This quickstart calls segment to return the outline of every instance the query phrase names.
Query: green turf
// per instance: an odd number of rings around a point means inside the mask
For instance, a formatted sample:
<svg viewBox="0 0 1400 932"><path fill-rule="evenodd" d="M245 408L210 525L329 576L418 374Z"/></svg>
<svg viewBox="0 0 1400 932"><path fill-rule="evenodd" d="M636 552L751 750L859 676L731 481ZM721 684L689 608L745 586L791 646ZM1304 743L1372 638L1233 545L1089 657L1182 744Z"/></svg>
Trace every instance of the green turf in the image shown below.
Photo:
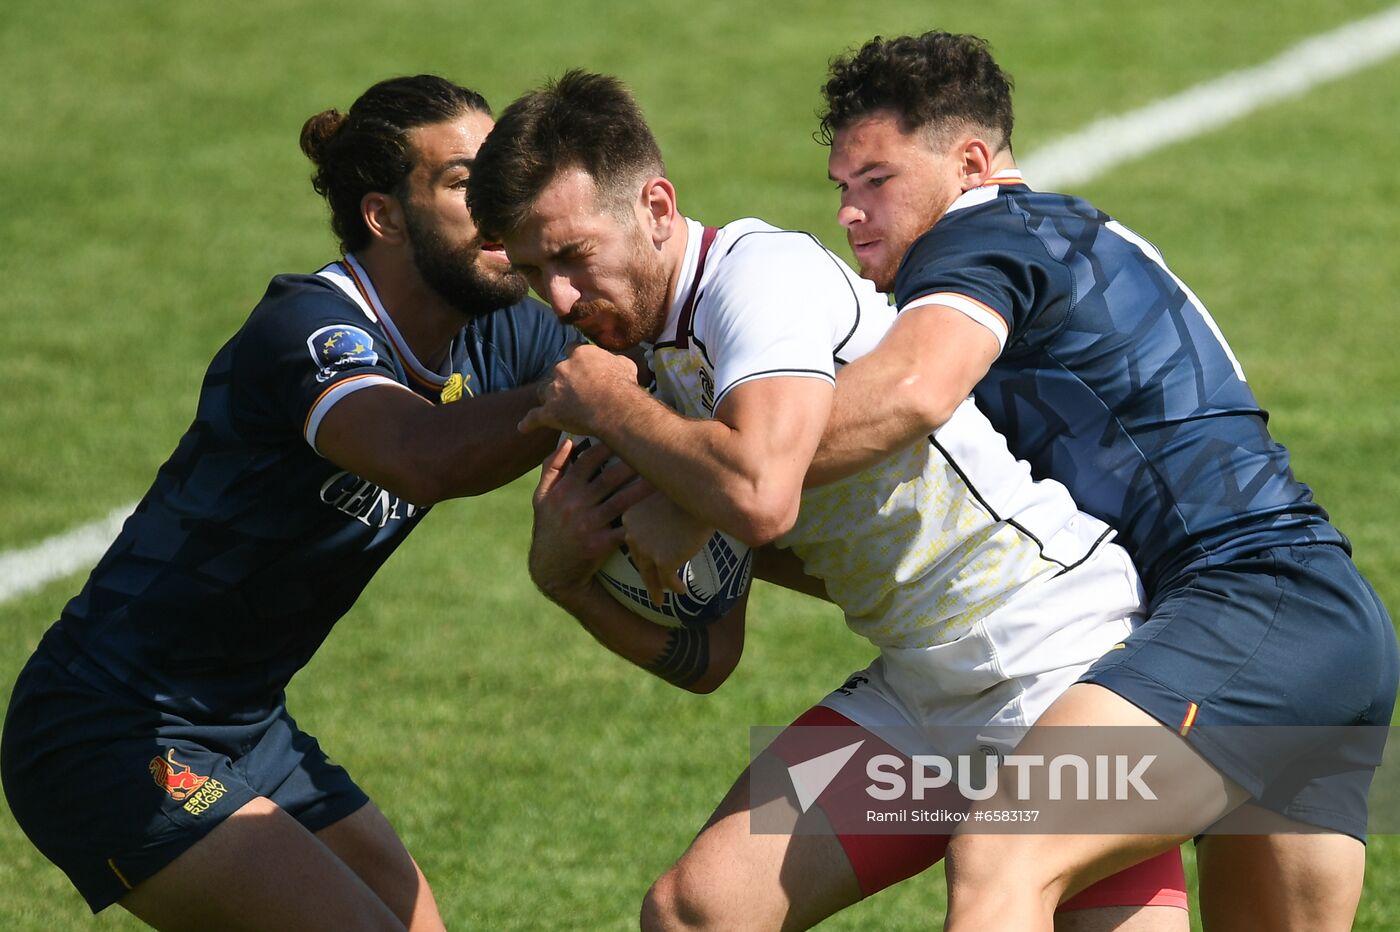
<svg viewBox="0 0 1400 932"><path fill-rule="evenodd" d="M22 546L138 498L188 422L204 366L278 272L315 269L334 249L295 139L304 119L391 73L438 71L481 89L498 107L545 76L575 65L616 72L630 82L652 118L686 210L712 223L750 214L811 230L842 249L822 150L810 139L825 62L870 35L941 26L988 36L1018 83L1018 151L1023 152L1086 123L1265 59L1302 38L1386 6L1378 0L1299 0L1066 5L1010 0L964 9L918 2L575 4L526 0L483 9L446 0L349 6L316 0L134 4L10 0L0 21L0 281L0 320L8 337L0 427L0 549ZM678 854L743 763L748 725L783 723L870 655L829 607L762 589L754 594L749 652L735 677L713 697L684 696L611 658L531 590L523 572L529 481L487 498L439 507L402 549L290 691L293 712L381 803L428 872L451 926L500 930L632 928L647 883ZM1400 159L1400 60L1360 74L1115 171L1082 191L1158 244L1219 319L1303 477L1357 545L1357 559L1390 604L1400 606L1400 546L1390 534L1400 496L1392 303L1400 288L1400 188L1390 167ZM36 854L7 813L0 815L0 928L64 929L82 921L83 906L64 878ZM935 873L890 891L828 923L833 930L930 928L942 914L942 881ZM0 608L0 683L8 683L80 579L68 579ZM1374 840L1358 929L1400 928L1400 840ZM100 925L134 926L114 911Z"/></svg>

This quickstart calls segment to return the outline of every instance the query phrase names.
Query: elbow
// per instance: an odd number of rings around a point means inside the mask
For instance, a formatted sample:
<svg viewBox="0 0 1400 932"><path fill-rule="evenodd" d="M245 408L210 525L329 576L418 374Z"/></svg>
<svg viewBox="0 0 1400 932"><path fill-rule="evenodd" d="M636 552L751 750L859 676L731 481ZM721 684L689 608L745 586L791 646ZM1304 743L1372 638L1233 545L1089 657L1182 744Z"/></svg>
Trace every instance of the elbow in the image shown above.
<svg viewBox="0 0 1400 932"><path fill-rule="evenodd" d="M683 687L689 692L698 695L708 695L714 692L728 677L729 671L723 671L716 674L711 671L707 671L706 675L694 682Z"/></svg>
<svg viewBox="0 0 1400 932"><path fill-rule="evenodd" d="M930 381L915 371L900 379L892 386L897 409L903 412L903 420L915 426L918 434L929 434L939 429L950 419L966 397L951 390L951 386Z"/></svg>
<svg viewBox="0 0 1400 932"><path fill-rule="evenodd" d="M693 640L704 644L708 659L703 671L689 682L681 684L689 692L700 695L712 693L724 683L738 666L744 651L746 610L748 594L746 591L738 603L722 618L701 628L691 630Z"/></svg>
<svg viewBox="0 0 1400 932"><path fill-rule="evenodd" d="M749 500L738 504L735 521L725 529L754 549L770 544L792 529L796 522L800 501L800 494L767 494L757 489Z"/></svg>

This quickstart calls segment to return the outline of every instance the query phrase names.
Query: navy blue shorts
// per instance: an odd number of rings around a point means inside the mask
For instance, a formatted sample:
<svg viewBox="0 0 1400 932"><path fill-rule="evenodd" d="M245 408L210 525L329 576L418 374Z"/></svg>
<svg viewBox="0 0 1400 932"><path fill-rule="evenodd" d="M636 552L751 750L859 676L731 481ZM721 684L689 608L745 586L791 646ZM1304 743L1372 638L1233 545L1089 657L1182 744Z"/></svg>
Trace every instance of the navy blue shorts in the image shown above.
<svg viewBox="0 0 1400 932"><path fill-rule="evenodd" d="M342 767L330 762L313 737L302 732L281 704L257 721L239 724L195 723L161 711L109 684L95 685L41 646L20 674L13 691L0 746L0 772L12 814L37 848L66 873L95 913L112 904L208 834L219 823L255 797L266 796L313 833L350 815L369 801Z"/></svg>
<svg viewBox="0 0 1400 932"><path fill-rule="evenodd" d="M1147 622L1090 668L1080 680L1109 688L1186 738L1213 767L1248 791L1258 805L1297 821L1365 840L1368 790L1383 749L1386 727L1390 724L1400 670L1395 630L1382 603L1343 549L1329 544L1278 547L1197 573L1158 597ZM1260 728L1256 726L1334 726L1329 728Z"/></svg>

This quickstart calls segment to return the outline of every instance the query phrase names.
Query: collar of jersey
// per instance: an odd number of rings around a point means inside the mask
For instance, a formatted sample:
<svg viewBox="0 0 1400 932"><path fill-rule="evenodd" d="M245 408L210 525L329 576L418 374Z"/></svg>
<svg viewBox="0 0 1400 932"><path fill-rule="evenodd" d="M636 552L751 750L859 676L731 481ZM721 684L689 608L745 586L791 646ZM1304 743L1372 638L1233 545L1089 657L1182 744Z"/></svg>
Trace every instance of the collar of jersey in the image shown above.
<svg viewBox="0 0 1400 932"><path fill-rule="evenodd" d="M434 373L419 362L398 330L378 295L367 272L354 256L347 254L340 264L346 269L350 282L357 293L351 295L371 319L379 323L385 332L399 359L403 361L407 375L422 386L439 391L446 383L448 376L444 374ZM446 366L451 366L450 353Z"/></svg>
<svg viewBox="0 0 1400 932"><path fill-rule="evenodd" d="M677 278L677 284L667 314L666 322L657 343L661 344L675 342L677 338L676 330L680 314L692 285L692 279L696 271L704 230L704 225L692 219L684 218L688 234L686 248Z"/></svg>
<svg viewBox="0 0 1400 932"><path fill-rule="evenodd" d="M1025 185L1020 169L1013 168L1000 171L991 176L982 186L968 190L961 195L950 205L945 214L986 203L997 197L1002 186Z"/></svg>

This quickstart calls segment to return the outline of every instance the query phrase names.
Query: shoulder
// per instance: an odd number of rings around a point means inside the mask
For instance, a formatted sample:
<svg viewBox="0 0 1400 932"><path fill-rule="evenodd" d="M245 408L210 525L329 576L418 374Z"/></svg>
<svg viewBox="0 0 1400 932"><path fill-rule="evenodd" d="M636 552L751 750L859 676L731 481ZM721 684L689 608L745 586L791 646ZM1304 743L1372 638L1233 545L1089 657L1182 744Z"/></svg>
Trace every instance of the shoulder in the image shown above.
<svg viewBox="0 0 1400 932"><path fill-rule="evenodd" d="M378 333L380 329L368 316L360 305L332 283L316 275L289 274L273 277L263 296L250 314L245 330L270 335L283 331L296 331L316 322L339 322L369 328Z"/></svg>
<svg viewBox="0 0 1400 932"><path fill-rule="evenodd" d="M729 223L722 228L715 244L715 266L732 272L773 263L801 265L807 262L830 266L833 257L815 236L808 232L780 228L756 218L746 218ZM782 268L774 268L773 272L780 272Z"/></svg>
<svg viewBox="0 0 1400 932"><path fill-rule="evenodd" d="M895 292L902 304L932 288L985 285L1034 282L1047 276L1057 281L1066 277L1065 259L1075 253L1078 245L1096 238L1092 227L1106 222L1108 218L1080 199L1017 188L993 190L983 199L956 205L910 245L896 275Z"/></svg>
<svg viewBox="0 0 1400 932"><path fill-rule="evenodd" d="M289 359L307 359L322 367L378 362L389 346L381 325L371 318L362 306L334 284L316 275L291 274L273 277L265 293L233 341L234 363L238 368L254 373L267 372Z"/></svg>
<svg viewBox="0 0 1400 932"><path fill-rule="evenodd" d="M809 232L779 228L760 220L750 218L733 222L722 228L714 246L714 253L701 284L702 297L759 300L779 294L798 299L837 286L852 275L841 260Z"/></svg>

